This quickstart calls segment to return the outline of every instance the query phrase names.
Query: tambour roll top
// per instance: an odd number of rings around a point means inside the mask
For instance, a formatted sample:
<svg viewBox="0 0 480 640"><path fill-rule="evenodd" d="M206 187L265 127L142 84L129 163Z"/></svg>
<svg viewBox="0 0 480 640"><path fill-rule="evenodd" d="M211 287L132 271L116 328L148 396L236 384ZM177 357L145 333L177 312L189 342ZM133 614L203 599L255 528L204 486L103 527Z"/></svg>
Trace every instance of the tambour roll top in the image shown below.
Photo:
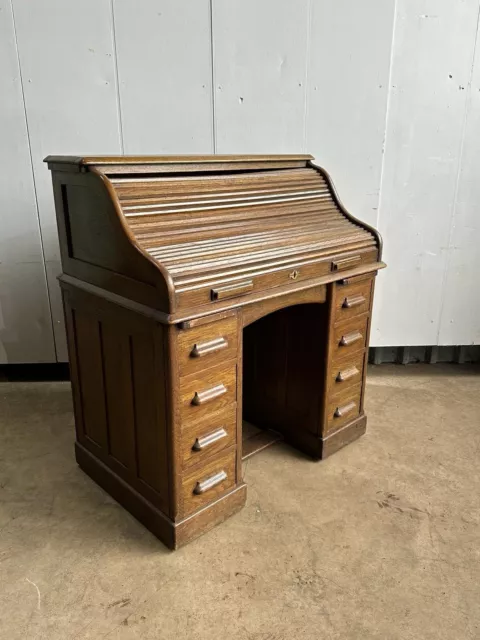
<svg viewBox="0 0 480 640"><path fill-rule="evenodd" d="M62 205L63 219L59 221L64 272L121 295L132 298L165 312L170 323L194 313L227 308L279 287L300 288L313 280L328 281L374 269L380 258L381 242L377 232L348 214L340 203L327 172L311 163L311 156L119 157L78 158L49 156L46 160L53 172L56 198ZM132 280L143 283L143 290L133 294ZM152 273L152 265L157 266L157 274Z"/></svg>

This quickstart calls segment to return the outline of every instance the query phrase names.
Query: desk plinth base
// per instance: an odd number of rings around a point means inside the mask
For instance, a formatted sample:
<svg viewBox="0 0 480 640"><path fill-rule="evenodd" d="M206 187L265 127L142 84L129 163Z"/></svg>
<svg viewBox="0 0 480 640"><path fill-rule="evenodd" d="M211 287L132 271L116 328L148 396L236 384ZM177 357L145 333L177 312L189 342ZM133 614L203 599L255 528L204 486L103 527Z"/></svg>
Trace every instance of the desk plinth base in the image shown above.
<svg viewBox="0 0 480 640"><path fill-rule="evenodd" d="M366 416L362 415L339 430L325 437L318 437L306 431L291 431L283 433L285 441L306 454L317 460L323 460L339 450L357 439L365 433L366 429Z"/></svg>
<svg viewBox="0 0 480 640"><path fill-rule="evenodd" d="M246 486L243 482L234 489L199 511L178 522L174 522L130 486L80 444L76 441L75 446L76 460L80 468L165 544L170 549L177 549L198 537L240 510L246 504Z"/></svg>

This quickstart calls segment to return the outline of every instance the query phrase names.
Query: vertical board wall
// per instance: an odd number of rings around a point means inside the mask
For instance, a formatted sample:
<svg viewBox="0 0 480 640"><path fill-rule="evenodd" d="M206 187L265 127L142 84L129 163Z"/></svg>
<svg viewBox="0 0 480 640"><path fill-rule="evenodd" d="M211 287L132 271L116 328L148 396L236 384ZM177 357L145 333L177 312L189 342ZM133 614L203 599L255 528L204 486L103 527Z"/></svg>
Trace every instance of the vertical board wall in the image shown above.
<svg viewBox="0 0 480 640"><path fill-rule="evenodd" d="M477 44L480 0L453 2L446 0L367 0L361 4L352 0L163 0L45 0L40 3L22 0L0 0L0 188L2 231L0 239L0 362L40 362L66 359L60 291L56 280L60 267L50 176L42 158L49 154L310 152L328 169L346 206L357 216L381 228L389 269L379 274L372 346L480 343L480 300L475 291L475 269L480 268L478 215L480 154L476 139L480 137L480 55Z"/></svg>

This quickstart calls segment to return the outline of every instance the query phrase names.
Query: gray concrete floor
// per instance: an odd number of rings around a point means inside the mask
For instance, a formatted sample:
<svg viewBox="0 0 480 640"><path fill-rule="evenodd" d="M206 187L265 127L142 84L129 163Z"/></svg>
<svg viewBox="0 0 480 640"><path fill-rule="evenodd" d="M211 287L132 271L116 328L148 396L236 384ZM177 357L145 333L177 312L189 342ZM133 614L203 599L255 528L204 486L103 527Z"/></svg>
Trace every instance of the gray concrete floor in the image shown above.
<svg viewBox="0 0 480 640"><path fill-rule="evenodd" d="M80 640L106 638L110 640L235 638L240 640L327 639L371 639L460 640L480 637L480 380L479 369L445 365L380 366L369 371L367 395L368 435L323 462L315 464L284 445L277 445L249 460L245 469L249 494L246 508L221 526L177 552L168 552L156 539L77 468L73 456L73 421L68 383L1 383L0 390L0 635L2 639Z"/></svg>

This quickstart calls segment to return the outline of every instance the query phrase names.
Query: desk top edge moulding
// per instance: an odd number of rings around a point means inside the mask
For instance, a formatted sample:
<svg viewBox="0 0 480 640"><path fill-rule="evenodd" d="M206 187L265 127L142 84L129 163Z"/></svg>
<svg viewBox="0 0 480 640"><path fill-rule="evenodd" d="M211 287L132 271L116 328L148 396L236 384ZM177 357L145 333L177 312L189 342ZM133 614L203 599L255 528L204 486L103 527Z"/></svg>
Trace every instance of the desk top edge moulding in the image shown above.
<svg viewBox="0 0 480 640"><path fill-rule="evenodd" d="M377 231L346 212L326 171L314 164L311 155L207 156L49 156L45 159L52 173L62 264L61 285L64 305L75 414L77 460L81 468L172 549L185 544L243 507L246 492L241 461L279 438L320 460L362 435L367 425L363 408L374 277L384 265L381 260L382 242Z"/></svg>

